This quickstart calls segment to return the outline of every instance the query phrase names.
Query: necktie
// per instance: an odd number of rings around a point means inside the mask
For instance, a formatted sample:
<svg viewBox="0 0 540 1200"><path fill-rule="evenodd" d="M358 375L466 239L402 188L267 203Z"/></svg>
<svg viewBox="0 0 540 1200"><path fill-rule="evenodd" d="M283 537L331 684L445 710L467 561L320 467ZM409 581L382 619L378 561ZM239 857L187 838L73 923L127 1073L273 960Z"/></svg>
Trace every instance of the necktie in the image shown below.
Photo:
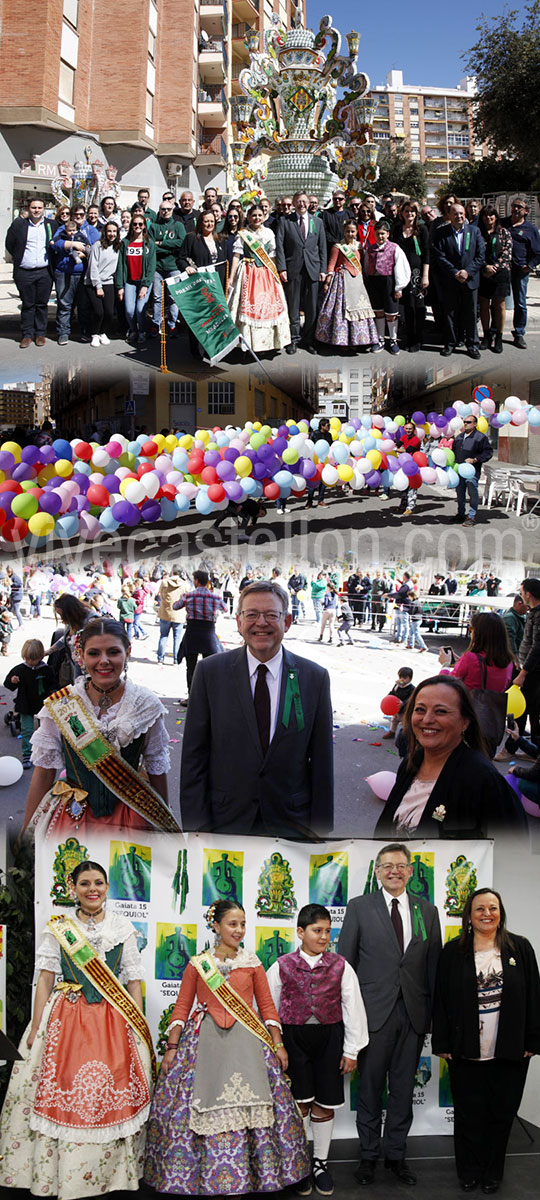
<svg viewBox="0 0 540 1200"><path fill-rule="evenodd" d="M396 935L401 954L403 955L404 951L404 943L403 924L398 899L394 897L392 901L391 921Z"/></svg>
<svg viewBox="0 0 540 1200"><path fill-rule="evenodd" d="M303 216L302 215L299 219L300 223L300 230L302 238L305 242L306 238L305 220Z"/></svg>
<svg viewBox="0 0 540 1200"><path fill-rule="evenodd" d="M254 702L262 749L265 754L268 749L270 738L270 696L266 680L267 668L265 664L260 664L257 670L257 676L254 693Z"/></svg>

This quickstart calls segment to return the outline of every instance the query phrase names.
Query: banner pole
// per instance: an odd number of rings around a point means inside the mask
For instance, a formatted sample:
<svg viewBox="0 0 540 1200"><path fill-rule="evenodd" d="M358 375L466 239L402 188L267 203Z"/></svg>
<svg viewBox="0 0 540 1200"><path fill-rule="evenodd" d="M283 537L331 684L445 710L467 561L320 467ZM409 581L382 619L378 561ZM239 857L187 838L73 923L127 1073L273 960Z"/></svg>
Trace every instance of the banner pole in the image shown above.
<svg viewBox="0 0 540 1200"><path fill-rule="evenodd" d="M267 377L271 384L275 384L271 376L268 372L263 364L253 350L241 335L240 338L240 344L243 350L249 352L260 368Z"/></svg>
<svg viewBox="0 0 540 1200"><path fill-rule="evenodd" d="M165 282L162 278L161 285L161 311L160 334L160 373L170 373L167 366L166 355L166 334L165 311Z"/></svg>

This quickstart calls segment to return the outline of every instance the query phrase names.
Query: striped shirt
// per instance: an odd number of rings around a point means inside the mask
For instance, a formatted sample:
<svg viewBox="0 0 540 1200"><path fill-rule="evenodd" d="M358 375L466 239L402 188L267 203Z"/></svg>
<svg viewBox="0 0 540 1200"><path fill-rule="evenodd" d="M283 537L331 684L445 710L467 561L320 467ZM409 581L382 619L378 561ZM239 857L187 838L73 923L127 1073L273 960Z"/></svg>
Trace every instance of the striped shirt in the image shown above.
<svg viewBox="0 0 540 1200"><path fill-rule="evenodd" d="M221 596L205 587L199 587L192 591L185 593L179 600L174 602L172 606L175 610L185 607L187 620L202 620L215 622L219 613L226 611L226 604Z"/></svg>

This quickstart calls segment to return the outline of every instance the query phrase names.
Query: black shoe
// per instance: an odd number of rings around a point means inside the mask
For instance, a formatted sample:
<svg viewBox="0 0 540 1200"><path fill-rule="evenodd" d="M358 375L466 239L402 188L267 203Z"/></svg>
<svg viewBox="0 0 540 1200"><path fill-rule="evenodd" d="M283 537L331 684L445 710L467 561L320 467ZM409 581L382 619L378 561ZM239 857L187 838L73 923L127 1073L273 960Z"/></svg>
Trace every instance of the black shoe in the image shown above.
<svg viewBox="0 0 540 1200"><path fill-rule="evenodd" d="M519 334L514 334L514 345L518 348L523 349L527 349L527 344L523 335Z"/></svg>
<svg viewBox="0 0 540 1200"><path fill-rule="evenodd" d="M297 347L296 343L291 343L285 347L285 352L290 355L294 355L297 351Z"/></svg>
<svg viewBox="0 0 540 1200"><path fill-rule="evenodd" d="M502 333L497 333L493 344L492 349L494 353L499 354L503 352L503 338Z"/></svg>
<svg viewBox="0 0 540 1200"><path fill-rule="evenodd" d="M329 1196L333 1195L334 1189L334 1182L332 1176L328 1170L328 1166L326 1161L315 1158L313 1160L313 1185L317 1193L322 1196Z"/></svg>
<svg viewBox="0 0 540 1200"><path fill-rule="evenodd" d="M450 523L457 523L462 524L466 517L465 513L458 513L450 518Z"/></svg>
<svg viewBox="0 0 540 1200"><path fill-rule="evenodd" d="M492 337L490 333L486 333L482 338L479 345L481 350L489 350L492 345Z"/></svg>
<svg viewBox="0 0 540 1200"><path fill-rule="evenodd" d="M375 1176L376 1160L368 1160L362 1159L355 1173L355 1177L362 1187L371 1185L374 1181Z"/></svg>
<svg viewBox="0 0 540 1200"><path fill-rule="evenodd" d="M476 522L475 518L467 517L462 523L463 527L470 527L474 526Z"/></svg>
<svg viewBox="0 0 540 1200"><path fill-rule="evenodd" d="M439 354L443 357L447 357L451 356L454 351L454 346L445 345Z"/></svg>
<svg viewBox="0 0 540 1200"><path fill-rule="evenodd" d="M481 353L478 347L473 345L467 348L467 353L470 358L476 360L481 358Z"/></svg>
<svg viewBox="0 0 540 1200"><path fill-rule="evenodd" d="M392 1160L385 1158L384 1167L393 1173L400 1182L409 1186L414 1186L417 1182L417 1178L408 1166L405 1159L397 1160Z"/></svg>
<svg viewBox="0 0 540 1200"><path fill-rule="evenodd" d="M464 343L463 339L458 339L456 342L456 348L463 348L465 343Z"/></svg>
<svg viewBox="0 0 540 1200"><path fill-rule="evenodd" d="M309 1176L292 1186L292 1190L295 1195L302 1197L309 1197L312 1193L312 1186L311 1177Z"/></svg>
<svg viewBox="0 0 540 1200"><path fill-rule="evenodd" d="M462 1191L468 1193L473 1191L477 1189L479 1180L474 1179L469 1181L460 1180L460 1187Z"/></svg>
<svg viewBox="0 0 540 1200"><path fill-rule="evenodd" d="M500 1181L494 1180L487 1180L482 1183L481 1187L482 1193L490 1195L496 1193L499 1189L500 1185Z"/></svg>
<svg viewBox="0 0 540 1200"><path fill-rule="evenodd" d="M303 349L308 353L315 356L319 353L317 349L314 345L310 344L303 345Z"/></svg>

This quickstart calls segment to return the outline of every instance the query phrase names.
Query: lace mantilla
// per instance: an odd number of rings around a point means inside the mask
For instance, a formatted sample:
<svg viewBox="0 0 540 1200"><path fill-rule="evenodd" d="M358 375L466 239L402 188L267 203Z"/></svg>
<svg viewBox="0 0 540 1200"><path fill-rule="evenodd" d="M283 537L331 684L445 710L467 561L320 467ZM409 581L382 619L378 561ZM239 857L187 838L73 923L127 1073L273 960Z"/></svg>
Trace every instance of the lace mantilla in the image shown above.
<svg viewBox="0 0 540 1200"><path fill-rule="evenodd" d="M130 982L143 979L144 975L141 956L138 950L136 934L132 923L122 915L107 911L104 921L96 926L96 930L92 933L84 923L80 921L73 911L69 909L68 914L83 932L103 962L105 954L121 942L123 946L121 965L118 977L123 986ZM53 971L56 976L61 976L61 958L60 947L54 936L46 929L37 951L36 960L36 969Z"/></svg>
<svg viewBox="0 0 540 1200"><path fill-rule="evenodd" d="M167 711L159 699L148 689L127 681L124 693L120 701L109 709L98 719L98 707L91 704L85 688L83 678L78 678L73 685L75 691L92 710L98 726L108 740L118 749L127 746L142 734L146 734L143 755L145 765L150 774L166 774L170 768L169 737L164 721ZM32 761L34 765L57 770L64 766L59 729L44 707L38 715L40 724L32 739Z"/></svg>

